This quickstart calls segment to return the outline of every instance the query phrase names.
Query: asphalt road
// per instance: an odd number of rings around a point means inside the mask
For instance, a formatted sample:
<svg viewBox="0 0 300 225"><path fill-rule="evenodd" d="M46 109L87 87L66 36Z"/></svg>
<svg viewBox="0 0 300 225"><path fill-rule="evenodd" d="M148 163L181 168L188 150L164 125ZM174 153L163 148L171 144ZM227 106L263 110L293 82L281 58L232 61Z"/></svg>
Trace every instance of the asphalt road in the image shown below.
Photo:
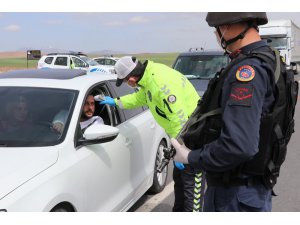
<svg viewBox="0 0 300 225"><path fill-rule="evenodd" d="M295 116L295 132L292 137L288 146L288 152L284 163L281 168L280 176L274 189L274 191L278 196L273 197L273 207L272 211L277 212L300 212L300 137L300 97L298 97L298 103L296 107ZM163 192L158 194L154 195L145 194L129 211L136 212L171 212L174 201L173 185L172 176L172 162L169 166L169 175L166 187ZM295 76L295 79L299 81L300 79L300 74Z"/></svg>

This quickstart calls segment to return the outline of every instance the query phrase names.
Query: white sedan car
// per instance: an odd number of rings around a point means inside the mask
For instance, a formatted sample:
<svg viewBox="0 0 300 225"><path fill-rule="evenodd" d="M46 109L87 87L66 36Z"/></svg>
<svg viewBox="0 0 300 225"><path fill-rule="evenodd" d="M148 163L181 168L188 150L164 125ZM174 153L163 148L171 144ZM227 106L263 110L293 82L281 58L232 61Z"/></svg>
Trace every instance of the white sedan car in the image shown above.
<svg viewBox="0 0 300 225"><path fill-rule="evenodd" d="M95 114L102 117L106 124L92 124L83 133L79 125L83 105L88 93L95 92L116 97L136 91L124 85L119 88L115 87L116 75L88 74L82 70L58 70L22 70L4 73L0 74L0 172L0 211L126 211L148 190L158 194L165 187L167 175L167 166L161 174L155 170L162 158L164 147L169 146L169 140L161 127L156 123L149 110L143 107L133 110L122 110L116 107L96 105ZM57 133L52 126L52 120L62 109L68 112L66 124L62 133Z"/></svg>

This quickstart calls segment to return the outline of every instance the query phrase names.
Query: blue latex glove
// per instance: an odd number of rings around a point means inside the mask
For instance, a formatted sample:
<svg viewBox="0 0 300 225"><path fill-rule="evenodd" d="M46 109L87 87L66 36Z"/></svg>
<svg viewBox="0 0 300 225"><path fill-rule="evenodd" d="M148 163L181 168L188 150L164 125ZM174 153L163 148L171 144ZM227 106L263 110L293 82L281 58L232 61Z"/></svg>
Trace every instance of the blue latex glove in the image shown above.
<svg viewBox="0 0 300 225"><path fill-rule="evenodd" d="M105 96L105 100L101 101L100 104L101 105L107 104L111 106L115 106L116 104L114 99L109 96Z"/></svg>
<svg viewBox="0 0 300 225"><path fill-rule="evenodd" d="M183 170L185 168L184 164L180 162L174 161L175 166L180 170Z"/></svg>

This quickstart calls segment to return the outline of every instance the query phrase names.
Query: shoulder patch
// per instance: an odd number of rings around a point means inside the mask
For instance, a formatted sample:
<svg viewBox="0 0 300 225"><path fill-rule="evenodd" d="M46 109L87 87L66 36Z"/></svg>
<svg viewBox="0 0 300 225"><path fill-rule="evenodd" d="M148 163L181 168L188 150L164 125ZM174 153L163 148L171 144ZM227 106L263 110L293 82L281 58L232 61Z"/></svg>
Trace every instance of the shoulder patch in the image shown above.
<svg viewBox="0 0 300 225"><path fill-rule="evenodd" d="M244 82L251 81L255 76L255 70L249 65L243 65L245 66L240 66L237 71L236 74L237 81L238 80Z"/></svg>
<svg viewBox="0 0 300 225"><path fill-rule="evenodd" d="M169 95L168 98L168 102L173 103L177 102L176 101L176 96L174 95Z"/></svg>
<svg viewBox="0 0 300 225"><path fill-rule="evenodd" d="M246 106L251 107L252 103L253 93L254 88L252 84L250 83L236 83L232 85L231 91L228 104L232 106Z"/></svg>

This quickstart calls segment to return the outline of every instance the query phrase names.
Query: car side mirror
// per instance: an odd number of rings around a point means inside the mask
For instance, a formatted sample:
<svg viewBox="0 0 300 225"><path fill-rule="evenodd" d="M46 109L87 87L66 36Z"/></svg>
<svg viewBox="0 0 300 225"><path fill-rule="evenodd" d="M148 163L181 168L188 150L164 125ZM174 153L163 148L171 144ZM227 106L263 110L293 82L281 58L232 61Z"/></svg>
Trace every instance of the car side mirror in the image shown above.
<svg viewBox="0 0 300 225"><path fill-rule="evenodd" d="M118 128L102 124L93 124L85 130L84 135L83 133L84 138L81 138L78 143L82 145L97 144L109 142L113 140L117 137L119 133L119 129Z"/></svg>

